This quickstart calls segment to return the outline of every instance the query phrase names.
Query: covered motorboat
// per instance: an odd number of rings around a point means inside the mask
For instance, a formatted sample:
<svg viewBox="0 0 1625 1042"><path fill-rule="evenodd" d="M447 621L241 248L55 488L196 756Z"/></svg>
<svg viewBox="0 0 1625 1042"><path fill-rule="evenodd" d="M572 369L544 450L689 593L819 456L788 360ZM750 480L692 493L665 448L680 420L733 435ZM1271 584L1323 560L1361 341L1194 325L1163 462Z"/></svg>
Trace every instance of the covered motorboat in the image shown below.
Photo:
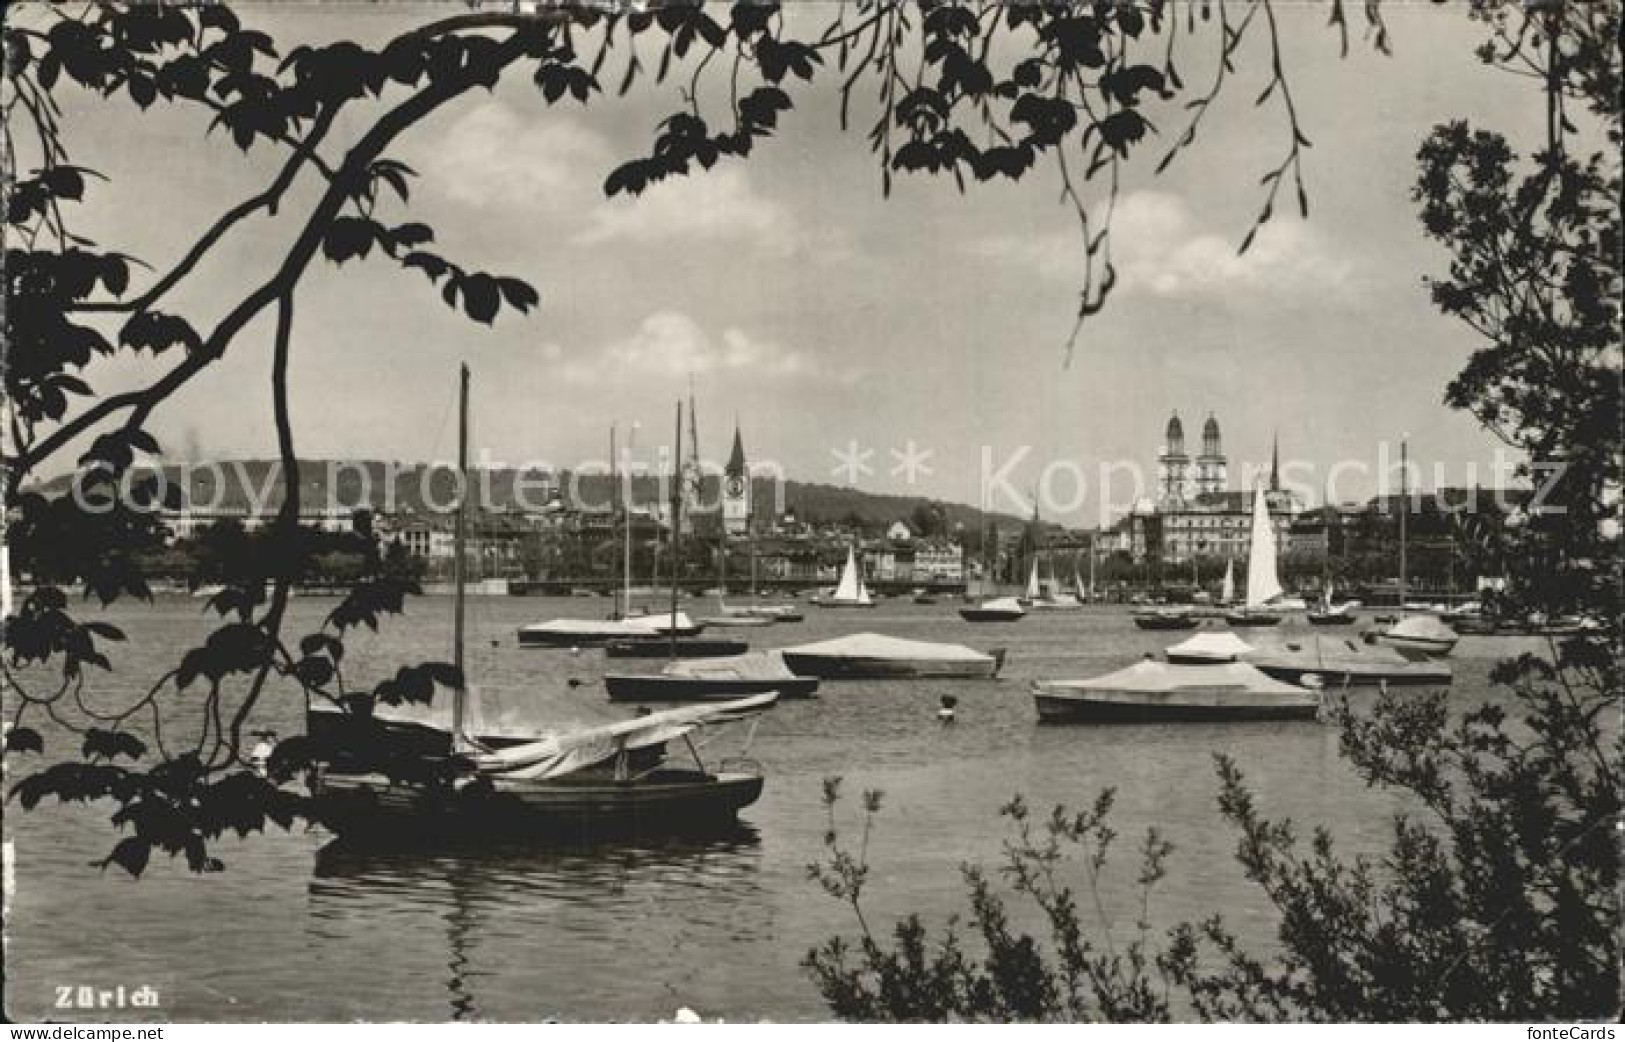
<svg viewBox="0 0 1625 1042"><path fill-rule="evenodd" d="M1026 615L1026 610L1015 597L1002 597L991 599L960 609L959 614L967 622L1008 622L1020 620Z"/></svg>
<svg viewBox="0 0 1625 1042"><path fill-rule="evenodd" d="M1177 608L1162 608L1135 612L1132 617L1135 624L1140 629L1158 631L1173 631L1195 629L1200 623L1200 619L1189 610Z"/></svg>
<svg viewBox="0 0 1625 1042"><path fill-rule="evenodd" d="M1427 655L1441 657L1449 655L1459 640L1459 634L1434 615L1408 615L1378 633L1378 639L1384 643L1396 648L1420 652Z"/></svg>
<svg viewBox="0 0 1625 1042"><path fill-rule="evenodd" d="M1148 658L1113 673L1091 679L1035 681L1032 686L1036 709L1042 722L1106 722L1217 721L1289 719L1315 719L1322 703L1318 691L1277 681L1244 663L1185 665L1162 663Z"/></svg>
<svg viewBox="0 0 1625 1042"><path fill-rule="evenodd" d="M601 645L610 641L649 639L675 635L680 637L697 636L704 628L695 624L685 612L662 613L603 620L561 619L519 627L518 644L527 647L572 647Z"/></svg>
<svg viewBox="0 0 1625 1042"><path fill-rule="evenodd" d="M1328 687L1345 686L1448 686L1453 680L1452 669L1421 654L1405 654L1394 648L1341 637L1313 636L1260 647L1245 660L1275 678L1294 684L1309 675L1318 675Z"/></svg>
<svg viewBox="0 0 1625 1042"><path fill-rule="evenodd" d="M1196 634L1184 641L1166 649L1164 654L1169 663L1189 665L1221 664L1237 661L1254 650L1253 646L1227 631L1210 631Z"/></svg>
<svg viewBox="0 0 1625 1042"><path fill-rule="evenodd" d="M805 614L793 605L773 604L753 604L734 606L722 605L721 610L724 616L736 619L764 619L770 622L779 622L786 623L803 621Z"/></svg>
<svg viewBox="0 0 1625 1042"><path fill-rule="evenodd" d="M611 701L722 701L747 695L772 692L784 699L809 697L816 692L819 682L816 677L798 676L788 667L779 652L765 651L730 657L672 662L655 676L605 675L604 682Z"/></svg>
<svg viewBox="0 0 1625 1042"><path fill-rule="evenodd" d="M783 660L796 675L835 679L866 678L993 678L1003 664L1004 650L986 653L961 645L908 640L872 633L861 633L839 638L783 649Z"/></svg>

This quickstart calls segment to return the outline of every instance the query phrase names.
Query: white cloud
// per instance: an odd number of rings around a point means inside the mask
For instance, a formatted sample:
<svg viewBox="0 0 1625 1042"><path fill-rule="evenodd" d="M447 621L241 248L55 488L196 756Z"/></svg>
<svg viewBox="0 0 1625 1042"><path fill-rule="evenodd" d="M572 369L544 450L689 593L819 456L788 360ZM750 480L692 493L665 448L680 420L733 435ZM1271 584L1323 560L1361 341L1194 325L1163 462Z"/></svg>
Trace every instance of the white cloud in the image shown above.
<svg viewBox="0 0 1625 1042"><path fill-rule="evenodd" d="M587 226L574 238L578 243L591 244L618 241L636 243L702 238L752 242L776 252L791 253L798 247L801 236L791 213L781 204L758 193L743 166L723 165L708 171L697 170L687 176L670 178L651 185L640 196L621 195L601 201L589 214Z"/></svg>
<svg viewBox="0 0 1625 1042"><path fill-rule="evenodd" d="M580 386L640 377L653 382L666 382L691 376L732 378L748 381L806 381L849 384L862 378L860 369L828 369L810 353L751 336L738 328L728 328L715 338L686 313L664 309L646 316L631 335L615 340L583 357L572 357L555 344L544 345L543 354L565 380Z"/></svg>
<svg viewBox="0 0 1625 1042"><path fill-rule="evenodd" d="M1193 216L1182 197L1156 192L1136 192L1119 200L1112 226L1113 259L1119 275L1118 292L1170 297L1259 292L1335 292L1347 286L1355 268L1353 261L1334 252L1316 227L1300 220L1279 217L1263 226L1246 254L1237 254L1241 234L1207 228ZM1080 232L1074 229L1023 238L1008 235L984 238L970 245L971 253L996 261L1021 264L1060 281L1073 282L1081 276L1083 262Z"/></svg>
<svg viewBox="0 0 1625 1042"><path fill-rule="evenodd" d="M571 116L551 111L529 116L512 104L493 99L463 114L444 135L426 144L414 163L430 180L460 204L481 208L496 207L546 210L576 226L570 239L577 245L703 241L750 244L781 257L804 253L824 260L840 260L852 252L843 234L830 230L804 231L784 204L759 193L746 168L734 162L651 184L641 195L602 196L602 181L620 161L605 138Z"/></svg>
<svg viewBox="0 0 1625 1042"><path fill-rule="evenodd" d="M524 205L552 208L578 199L583 192L595 192L613 163L609 146L598 134L568 116L551 111L531 120L507 103L492 100L464 114L445 135L429 143L420 167L428 180L443 188L451 197L464 204L478 207Z"/></svg>

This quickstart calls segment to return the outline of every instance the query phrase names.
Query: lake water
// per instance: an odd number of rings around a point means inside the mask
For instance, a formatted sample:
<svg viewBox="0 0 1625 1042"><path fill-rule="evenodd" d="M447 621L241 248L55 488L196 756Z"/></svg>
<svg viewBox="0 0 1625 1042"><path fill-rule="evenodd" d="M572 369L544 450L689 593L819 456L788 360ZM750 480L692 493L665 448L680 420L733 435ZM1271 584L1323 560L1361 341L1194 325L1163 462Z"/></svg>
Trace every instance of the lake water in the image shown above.
<svg viewBox="0 0 1625 1042"><path fill-rule="evenodd" d="M1029 678L1099 675L1185 636L1137 631L1122 608L1031 616L1016 625L969 626L952 608L891 601L865 612L808 608L806 622L733 632L763 649L864 630L1010 650L1002 680L985 682L825 682L817 699L786 703L764 717L750 753L766 766L767 788L734 837L702 842L391 853L348 850L318 829L219 842L227 872L198 877L159 858L140 881L90 866L116 842L103 808L6 809L15 885L7 921L7 1011L13 1019L302 1020L646 1020L670 1018L681 1005L726 1020L823 1020L828 1015L800 961L812 945L856 926L805 874L823 850L822 778L844 775L846 824L856 826L860 790L883 789L886 801L871 845L870 922L919 911L934 928L966 909L960 864L996 865L1006 830L996 808L1018 791L1041 811L1060 801L1082 808L1105 786L1116 787L1118 847L1104 893L1116 936L1127 938L1139 913L1133 882L1139 838L1153 824L1175 845L1168 876L1151 901L1156 929L1221 911L1250 946L1262 951L1274 940L1275 918L1233 858L1237 835L1218 817L1213 752L1228 752L1246 772L1266 815L1329 825L1344 854L1383 848L1400 801L1365 789L1338 755L1335 729L1313 722L1191 725L1038 726L1027 687ZM608 600L471 599L470 680L504 697L534 699L558 720L600 720L626 714L604 702L601 653L518 649L516 626L562 615L602 615ZM132 639L114 648L115 675L93 677L93 698L111 707L208 632L198 600L167 598L108 614ZM352 687L371 683L404 662L447 657L449 599L414 599L407 615L352 643L346 665ZM1465 637L1454 656L1453 703L1464 709L1488 697L1487 672L1516 642ZM155 988L161 1007L88 1013L54 1008L58 987ZM285 692L267 714L284 735L300 730L299 702ZM297 598L291 634L313 629L332 601ZM957 724L936 722L937 696L948 691L960 696ZM742 735L721 737L711 749L733 753ZM46 734L48 749L72 748L66 736Z"/></svg>

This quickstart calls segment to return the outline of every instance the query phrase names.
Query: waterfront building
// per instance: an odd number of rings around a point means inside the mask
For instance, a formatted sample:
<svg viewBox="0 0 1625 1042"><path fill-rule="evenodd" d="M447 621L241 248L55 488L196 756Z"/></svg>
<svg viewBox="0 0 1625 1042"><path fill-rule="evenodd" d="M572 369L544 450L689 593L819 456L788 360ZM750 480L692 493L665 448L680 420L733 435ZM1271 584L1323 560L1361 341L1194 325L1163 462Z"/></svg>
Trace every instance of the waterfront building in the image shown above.
<svg viewBox="0 0 1625 1042"><path fill-rule="evenodd" d="M1201 452L1193 459L1186 449L1183 424L1176 411L1165 426L1165 437L1157 458L1157 493L1154 500L1141 500L1112 530L1111 548L1128 553L1135 561L1185 562L1197 558L1246 559L1250 549L1252 491L1229 489L1228 463L1217 418L1210 414L1203 426ZM1278 443L1273 450L1270 474L1263 493L1281 547L1290 546L1288 534L1304 503L1280 484Z"/></svg>

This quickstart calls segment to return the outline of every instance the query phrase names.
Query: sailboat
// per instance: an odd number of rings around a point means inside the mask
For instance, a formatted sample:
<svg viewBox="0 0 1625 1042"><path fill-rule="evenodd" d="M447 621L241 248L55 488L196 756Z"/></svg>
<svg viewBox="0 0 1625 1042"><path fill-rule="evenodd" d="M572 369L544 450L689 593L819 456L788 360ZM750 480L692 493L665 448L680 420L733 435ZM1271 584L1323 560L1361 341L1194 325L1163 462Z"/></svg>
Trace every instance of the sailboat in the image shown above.
<svg viewBox="0 0 1625 1042"><path fill-rule="evenodd" d="M1039 570L1037 556L1035 555L1031 563L1026 585L1023 593L1019 599L1025 606L1030 606L1040 598L1042 594L1039 578Z"/></svg>
<svg viewBox="0 0 1625 1042"><path fill-rule="evenodd" d="M1221 604L1228 606L1235 601L1235 587L1233 559L1227 559L1226 569L1221 588Z"/></svg>
<svg viewBox="0 0 1625 1042"><path fill-rule="evenodd" d="M1449 655L1459 640L1459 634L1433 614L1406 615L1408 531L1407 522L1409 510L1408 471L1408 439L1402 439L1401 478L1399 579L1398 596L1401 617L1387 628L1377 631L1377 639L1402 651L1418 652L1432 657L1444 657Z"/></svg>
<svg viewBox="0 0 1625 1042"><path fill-rule="evenodd" d="M674 597L669 614L640 613L632 611L632 541L631 487L628 479L622 491L622 510L625 532L623 549L622 582L615 609L607 619L562 618L521 626L517 633L517 643L523 647L573 648L604 645L611 642L697 636L705 627L695 624L685 613L677 611ZM611 458L616 460L615 429L611 428Z"/></svg>
<svg viewBox="0 0 1625 1042"><path fill-rule="evenodd" d="M539 723L529 733L509 731L504 742L481 740L465 671L466 496L458 502L455 525L453 648L455 678L449 717L402 728L389 724L390 705L378 706L368 697L326 714L325 724L310 716L311 732L326 749L309 781L321 821L343 835L455 835L487 840L532 837L569 837L603 829L681 831L728 822L760 796L764 777L754 761L737 761L731 769L710 770L702 762L691 736L702 727L750 719L777 704L777 695L764 694L711 705L668 710L594 727L548 734ZM469 371L462 367L459 390L459 470L467 489ZM680 738L694 756L694 767L676 767L667 761L666 745Z"/></svg>
<svg viewBox="0 0 1625 1042"><path fill-rule="evenodd" d="M1233 626L1260 626L1277 625L1282 617L1280 613L1267 607L1271 601L1281 596L1283 592L1278 576L1276 539L1262 485L1255 485L1245 603L1243 609L1225 614L1226 621Z"/></svg>
<svg viewBox="0 0 1625 1042"><path fill-rule="evenodd" d="M1037 583L1038 596L1030 598L1029 609L1036 611L1065 611L1080 610L1083 606L1081 598L1072 593L1059 589L1059 585L1052 575L1049 580ZM1034 570L1030 581L1037 578L1037 566L1035 561Z"/></svg>
<svg viewBox="0 0 1625 1042"><path fill-rule="evenodd" d="M1027 612L1017 597L1001 596L987 597L988 546L987 541L987 504L984 497L978 516L979 538L979 570L975 582L976 588L973 593L968 582L964 598L971 603L959 609L959 614L964 621L977 623L1019 621Z"/></svg>
<svg viewBox="0 0 1625 1042"><path fill-rule="evenodd" d="M849 545L847 558L837 587L827 595L822 595L814 599L814 603L825 608L871 608L875 606L857 566L854 548Z"/></svg>
<svg viewBox="0 0 1625 1042"><path fill-rule="evenodd" d="M1328 564L1325 579L1324 592L1320 609L1307 613L1307 619L1312 625L1323 626L1333 626L1354 624L1359 618L1353 613L1359 602L1350 600L1338 605L1333 604L1334 591Z"/></svg>

